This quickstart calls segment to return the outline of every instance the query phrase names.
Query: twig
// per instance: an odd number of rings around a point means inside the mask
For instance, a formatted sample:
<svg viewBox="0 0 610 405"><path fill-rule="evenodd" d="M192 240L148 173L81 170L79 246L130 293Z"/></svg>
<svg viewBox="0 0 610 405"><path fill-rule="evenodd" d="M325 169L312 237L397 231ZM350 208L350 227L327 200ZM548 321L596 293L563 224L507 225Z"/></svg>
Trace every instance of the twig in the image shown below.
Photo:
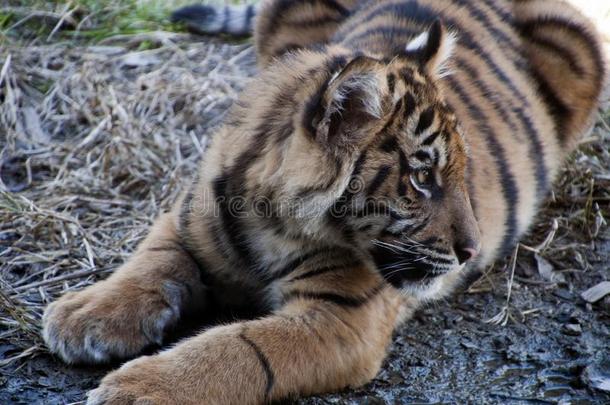
<svg viewBox="0 0 610 405"><path fill-rule="evenodd" d="M510 301L511 297L515 271L517 257L520 244L517 244L514 251L511 262L511 269L510 276L508 280L507 290L507 295L506 302L498 314L497 314L491 318L484 321L486 323L490 323L495 325L499 325L506 326L507 323L510 316L509 309L510 311Z"/></svg>
<svg viewBox="0 0 610 405"><path fill-rule="evenodd" d="M92 275L110 271L115 268L114 267L107 267L95 269L86 270L73 273L41 281L28 284L15 288L14 290L19 293L34 288L56 284L64 281L79 278L84 278Z"/></svg>

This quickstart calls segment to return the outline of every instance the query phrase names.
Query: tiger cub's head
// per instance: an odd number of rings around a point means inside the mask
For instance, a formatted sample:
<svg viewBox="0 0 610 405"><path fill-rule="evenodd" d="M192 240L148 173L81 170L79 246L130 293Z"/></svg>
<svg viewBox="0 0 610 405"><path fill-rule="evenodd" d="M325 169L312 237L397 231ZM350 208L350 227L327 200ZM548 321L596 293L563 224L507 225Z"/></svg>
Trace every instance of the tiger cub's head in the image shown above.
<svg viewBox="0 0 610 405"><path fill-rule="evenodd" d="M272 138L274 147L260 145L265 158L249 171L256 180L258 192L278 200L296 202L282 218L281 232L303 235L357 248L375 263L382 275L395 286L419 294L422 298L430 297L466 263L479 253L480 237L466 187L467 150L455 116L444 101L436 84L443 72L443 66L451 51L453 39L438 22L431 29L413 40L396 56L388 60L372 55L346 55L346 50L338 48L324 53L303 53L275 68L275 82L266 84L280 91L297 82L297 86L273 98L275 110L265 118L266 136ZM338 68L328 61L328 52L333 52L346 60ZM266 103L261 95L259 103Z"/></svg>

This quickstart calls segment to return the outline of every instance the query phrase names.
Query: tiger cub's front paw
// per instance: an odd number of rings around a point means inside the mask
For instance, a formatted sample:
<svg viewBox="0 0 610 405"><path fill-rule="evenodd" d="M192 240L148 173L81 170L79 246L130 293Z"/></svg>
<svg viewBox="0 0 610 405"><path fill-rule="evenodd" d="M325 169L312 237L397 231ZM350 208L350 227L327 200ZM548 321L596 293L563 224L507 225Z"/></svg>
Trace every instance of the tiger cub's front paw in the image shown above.
<svg viewBox="0 0 610 405"><path fill-rule="evenodd" d="M67 293L57 301L48 306L43 316L43 336L50 350L69 363L103 363L115 358L126 358L136 354L149 345L162 343L164 332L176 323L188 293L186 286L170 281L165 281L157 289L143 288L129 280L119 283L108 280L92 286L83 291Z"/></svg>
<svg viewBox="0 0 610 405"><path fill-rule="evenodd" d="M178 372L172 367L172 363L165 362L158 356L143 356L126 363L119 369L107 375L100 383L99 387L87 393L87 405L127 405L138 404L155 405L190 404L205 403L192 396L188 396L189 386L181 387L180 380L176 379Z"/></svg>

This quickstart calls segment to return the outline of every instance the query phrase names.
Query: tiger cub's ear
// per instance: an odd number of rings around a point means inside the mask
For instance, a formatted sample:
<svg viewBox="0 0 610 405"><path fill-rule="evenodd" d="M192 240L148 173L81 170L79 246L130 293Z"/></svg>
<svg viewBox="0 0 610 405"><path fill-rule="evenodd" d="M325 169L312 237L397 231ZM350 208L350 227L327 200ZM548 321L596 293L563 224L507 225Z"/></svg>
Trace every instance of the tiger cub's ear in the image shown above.
<svg viewBox="0 0 610 405"><path fill-rule="evenodd" d="M370 133L370 129L384 117L388 108L388 86L383 66L380 61L369 57L358 56L332 77L324 87L315 112L308 117L313 131L317 140L322 144L335 150L357 145Z"/></svg>
<svg viewBox="0 0 610 405"><path fill-rule="evenodd" d="M406 47L407 54L416 56L423 65L424 68L431 77L438 78L448 74L447 65L455 46L457 38L454 34L448 31L438 18L428 30L419 35L409 42Z"/></svg>

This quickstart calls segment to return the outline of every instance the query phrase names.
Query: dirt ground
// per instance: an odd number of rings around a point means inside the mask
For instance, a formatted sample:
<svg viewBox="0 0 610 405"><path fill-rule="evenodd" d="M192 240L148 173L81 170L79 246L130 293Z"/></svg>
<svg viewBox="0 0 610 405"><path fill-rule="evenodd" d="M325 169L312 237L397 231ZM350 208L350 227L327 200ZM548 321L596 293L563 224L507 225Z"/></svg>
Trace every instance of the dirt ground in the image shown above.
<svg viewBox="0 0 610 405"><path fill-rule="evenodd" d="M100 368L68 367L47 353L39 336L39 319L45 305L67 290L75 290L104 277L128 256L158 213L168 207L189 178L213 131L255 67L253 53L248 44L229 45L220 41L159 32L121 36L90 45L59 41L30 43L27 48L8 41L0 49L0 404L62 404L82 402L86 391L95 387L101 377L116 365ZM610 277L610 229L607 222L610 212L610 110L601 111L599 124L569 161L539 219L515 254L472 279L454 298L426 307L398 330L379 376L363 388L297 401L304 404L379 404L512 403L610 404L610 295L588 304L580 294Z"/></svg>

